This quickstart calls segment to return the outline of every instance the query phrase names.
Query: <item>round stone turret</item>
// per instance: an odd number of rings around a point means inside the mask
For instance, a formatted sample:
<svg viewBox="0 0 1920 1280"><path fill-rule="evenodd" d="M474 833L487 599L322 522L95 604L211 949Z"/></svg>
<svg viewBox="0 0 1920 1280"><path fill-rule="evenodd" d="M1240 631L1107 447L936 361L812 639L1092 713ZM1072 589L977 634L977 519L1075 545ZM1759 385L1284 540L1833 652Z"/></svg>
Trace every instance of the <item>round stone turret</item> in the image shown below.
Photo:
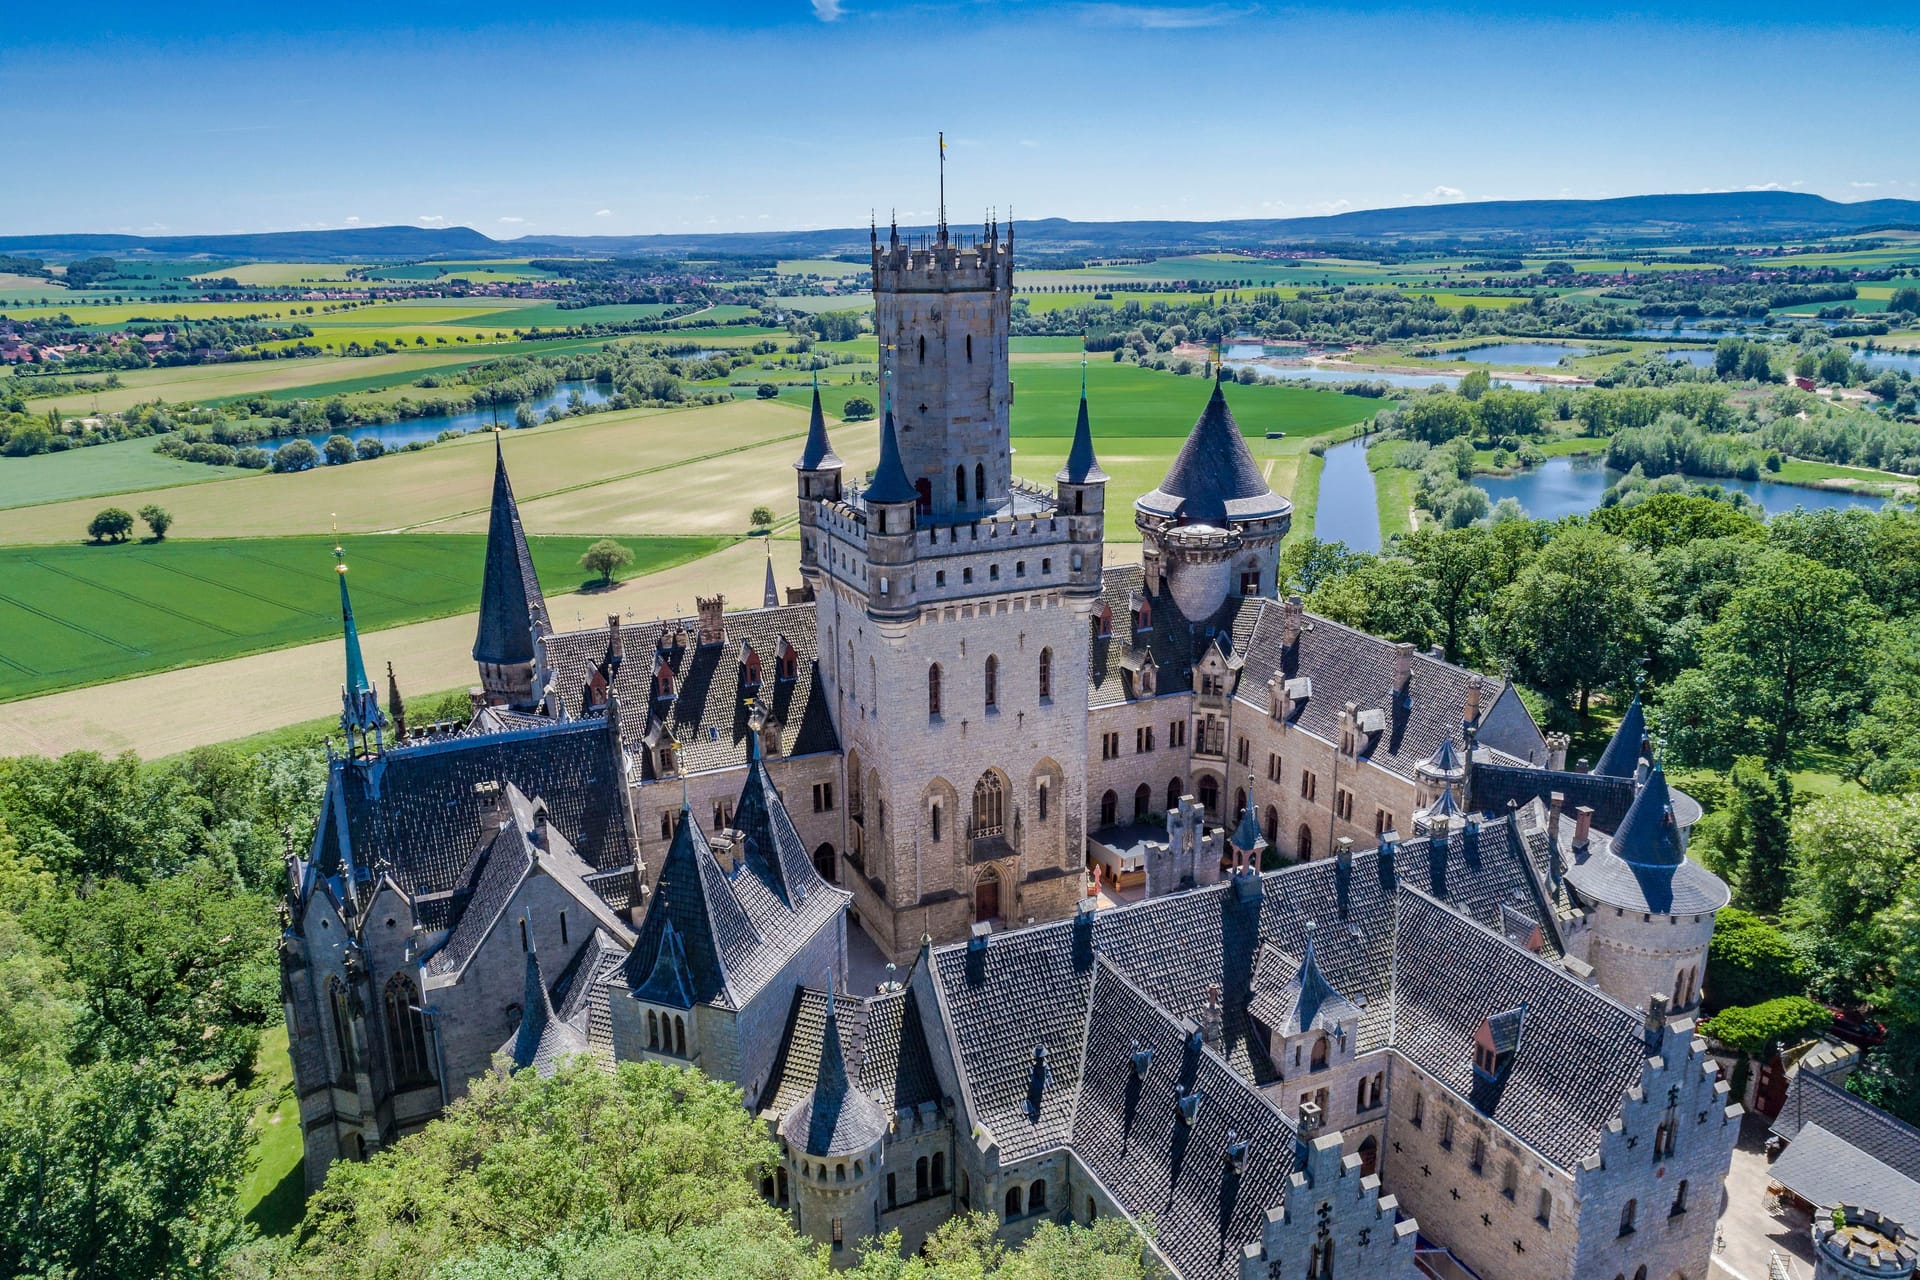
<svg viewBox="0 0 1920 1280"><path fill-rule="evenodd" d="M1914 1240L1902 1226L1877 1211L1844 1204L1836 1210L1840 1221L1836 1226L1834 1209L1815 1211L1812 1234L1816 1254L1815 1280L1854 1280L1871 1277L1881 1280L1906 1280L1914 1274L1917 1259Z"/></svg>
<svg viewBox="0 0 1920 1280"><path fill-rule="evenodd" d="M1216 381L1211 398L1159 487L1137 499L1135 520L1143 540L1142 557L1150 591L1165 586L1190 622L1210 618L1234 590L1243 595L1270 596L1277 591L1278 546L1291 524L1292 504L1271 489L1253 458L1228 407L1222 386Z"/></svg>

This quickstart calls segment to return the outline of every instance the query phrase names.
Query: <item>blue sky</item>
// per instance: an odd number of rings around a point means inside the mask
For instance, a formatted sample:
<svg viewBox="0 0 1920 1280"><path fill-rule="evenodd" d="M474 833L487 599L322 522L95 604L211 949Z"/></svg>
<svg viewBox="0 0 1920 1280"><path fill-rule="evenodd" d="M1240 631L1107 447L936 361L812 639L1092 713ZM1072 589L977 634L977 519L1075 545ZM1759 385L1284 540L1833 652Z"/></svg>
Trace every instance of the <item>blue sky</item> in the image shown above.
<svg viewBox="0 0 1920 1280"><path fill-rule="evenodd" d="M1849 200L1920 193L1920 30L1906 5L1650 4L1492 0L1446 6L1354 0L1309 6L1221 1L895 4L869 0L628 4L122 4L112 0L77 11L43 4L15 6L0 27L0 233L72 231L221 232L385 224L468 225L495 236L847 226L897 207L904 222L927 218L935 203L935 131L947 130L951 217L966 223L994 205L1024 217L1157 218L1281 217L1420 202L1782 187Z"/></svg>

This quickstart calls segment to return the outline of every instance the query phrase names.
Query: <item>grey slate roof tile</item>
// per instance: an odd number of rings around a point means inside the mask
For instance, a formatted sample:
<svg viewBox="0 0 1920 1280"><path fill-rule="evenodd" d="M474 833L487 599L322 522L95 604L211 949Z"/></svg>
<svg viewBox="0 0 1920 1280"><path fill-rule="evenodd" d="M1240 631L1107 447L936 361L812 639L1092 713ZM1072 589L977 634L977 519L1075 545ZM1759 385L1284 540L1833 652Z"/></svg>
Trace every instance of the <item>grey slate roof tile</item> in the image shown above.
<svg viewBox="0 0 1920 1280"><path fill-rule="evenodd" d="M1795 1073L1789 1096L1770 1132L1795 1141L1802 1125L1816 1124L1863 1153L1896 1170L1905 1177L1920 1182L1920 1131L1844 1088L1805 1068Z"/></svg>
<svg viewBox="0 0 1920 1280"><path fill-rule="evenodd" d="M545 606L499 444L496 436L496 463L478 628L472 656L478 662L508 665L534 661L534 617L545 617Z"/></svg>
<svg viewBox="0 0 1920 1280"><path fill-rule="evenodd" d="M837 996L840 1035L847 1066L861 1089L874 1097L887 1113L939 1100L940 1090L932 1065L915 994L909 990L863 998ZM808 988L796 991L778 1059L760 1098L758 1110L784 1116L815 1084L825 1029L826 993Z"/></svg>
<svg viewBox="0 0 1920 1280"><path fill-rule="evenodd" d="M1209 399L1160 485L1137 500L1136 506L1152 515L1223 527L1231 520L1270 518L1291 509L1291 502L1272 491L1252 456L1225 399L1222 385L1216 381Z"/></svg>

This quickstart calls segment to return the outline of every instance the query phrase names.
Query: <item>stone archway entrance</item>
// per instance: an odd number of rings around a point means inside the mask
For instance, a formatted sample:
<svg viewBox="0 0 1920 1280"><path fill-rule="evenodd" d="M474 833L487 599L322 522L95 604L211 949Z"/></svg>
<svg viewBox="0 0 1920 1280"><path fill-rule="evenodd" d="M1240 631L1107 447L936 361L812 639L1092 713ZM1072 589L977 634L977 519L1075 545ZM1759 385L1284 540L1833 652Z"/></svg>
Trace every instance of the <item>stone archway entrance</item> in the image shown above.
<svg viewBox="0 0 1920 1280"><path fill-rule="evenodd" d="M990 870L975 884L974 892L975 922L990 921L999 917L1001 912L1000 895L1000 879L996 873Z"/></svg>

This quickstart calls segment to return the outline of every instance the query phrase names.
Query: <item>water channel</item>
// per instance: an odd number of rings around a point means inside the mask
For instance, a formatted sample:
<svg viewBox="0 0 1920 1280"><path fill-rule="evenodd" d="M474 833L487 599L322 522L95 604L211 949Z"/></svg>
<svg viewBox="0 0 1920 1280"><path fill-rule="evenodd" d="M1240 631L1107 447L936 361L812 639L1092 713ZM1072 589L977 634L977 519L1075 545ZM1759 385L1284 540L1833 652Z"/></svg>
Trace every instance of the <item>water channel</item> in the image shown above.
<svg viewBox="0 0 1920 1280"><path fill-rule="evenodd" d="M1370 437L1363 436L1350 442L1330 447L1324 453L1318 502L1315 513L1315 537L1322 542L1342 542L1352 551L1378 552L1381 546L1377 493L1367 461L1366 450Z"/></svg>
<svg viewBox="0 0 1920 1280"><path fill-rule="evenodd" d="M1484 344L1477 346L1425 353L1415 357L1423 360L1511 365L1554 366L1569 358L1575 358L1589 354L1590 348L1576 344L1516 341Z"/></svg>

